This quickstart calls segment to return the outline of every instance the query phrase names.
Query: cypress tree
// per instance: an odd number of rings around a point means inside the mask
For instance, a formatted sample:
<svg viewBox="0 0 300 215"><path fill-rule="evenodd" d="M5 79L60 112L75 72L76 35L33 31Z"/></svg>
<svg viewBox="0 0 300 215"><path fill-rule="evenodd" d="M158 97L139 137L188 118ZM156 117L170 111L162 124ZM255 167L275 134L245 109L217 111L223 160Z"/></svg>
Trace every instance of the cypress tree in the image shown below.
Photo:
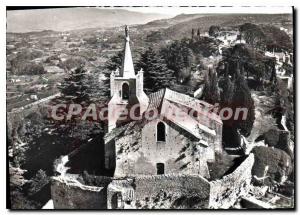
<svg viewBox="0 0 300 215"><path fill-rule="evenodd" d="M252 129L255 118L255 111L254 100L252 99L250 90L243 76L239 74L237 74L235 81L235 87L233 96L232 101L232 106L236 111L236 108L247 108L248 111L247 116L245 120L242 120L242 116L238 116L240 117L234 121L234 123L235 127L239 130L241 134L245 136L249 136Z"/></svg>
<svg viewBox="0 0 300 215"><path fill-rule="evenodd" d="M220 96L218 85L218 80L216 72L209 68L208 72L205 79L205 84L203 94L203 100L209 103L214 104L219 102Z"/></svg>

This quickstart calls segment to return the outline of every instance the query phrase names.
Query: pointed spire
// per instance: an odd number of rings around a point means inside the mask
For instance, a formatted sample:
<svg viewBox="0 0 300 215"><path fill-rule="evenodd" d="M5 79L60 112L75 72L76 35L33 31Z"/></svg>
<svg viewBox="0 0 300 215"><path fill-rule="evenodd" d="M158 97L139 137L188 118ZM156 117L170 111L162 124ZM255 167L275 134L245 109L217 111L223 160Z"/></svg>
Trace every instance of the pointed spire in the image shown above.
<svg viewBox="0 0 300 215"><path fill-rule="evenodd" d="M130 47L130 40L128 32L128 27L126 24L125 29L125 44L123 56L122 63L122 68L120 73L121 77L128 78L133 78L135 77L135 73L133 63Z"/></svg>

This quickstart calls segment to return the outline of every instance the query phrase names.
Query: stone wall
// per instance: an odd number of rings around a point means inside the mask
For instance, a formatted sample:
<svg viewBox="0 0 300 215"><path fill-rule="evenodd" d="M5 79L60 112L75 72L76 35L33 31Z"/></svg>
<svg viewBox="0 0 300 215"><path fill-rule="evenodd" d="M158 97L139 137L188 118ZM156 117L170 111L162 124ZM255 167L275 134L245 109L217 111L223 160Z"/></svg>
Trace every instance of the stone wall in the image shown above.
<svg viewBox="0 0 300 215"><path fill-rule="evenodd" d="M54 207L56 209L107 209L106 203L106 199L107 193L106 188L102 187L88 186L82 184L75 180L66 180L59 177L53 177L51 183L51 197L53 201Z"/></svg>
<svg viewBox="0 0 300 215"><path fill-rule="evenodd" d="M210 188L210 184L207 180L200 176L170 175L159 175L157 176L142 176L136 177L134 181L135 191L135 199L141 201L145 200L146 198L153 197L157 196L160 192L164 192L168 195L180 197L199 197L202 202L203 208L207 208L209 199Z"/></svg>
<svg viewBox="0 0 300 215"><path fill-rule="evenodd" d="M241 196L245 195L249 191L249 187L251 180L252 176L251 172L254 161L254 155L250 154L242 163L241 165L230 174L223 177L221 180L211 181L209 207L216 209L226 209L231 207L237 200Z"/></svg>
<svg viewBox="0 0 300 215"><path fill-rule="evenodd" d="M203 138L208 144L208 146L200 145L196 139L192 137L186 132L174 124L164 122L166 129L166 142L157 142L156 129L157 124L160 120L158 118L147 123L142 129L141 134L141 138L135 138L135 133L125 135L116 140L115 149L117 158L116 159L116 167L114 176L119 177L141 175L157 175L157 163L164 163L164 174L181 174L200 175L209 179L209 174L207 164L207 160L214 160L215 156L214 143L214 139L205 133L202 134ZM134 146L130 146L129 143L134 143Z"/></svg>
<svg viewBox="0 0 300 215"><path fill-rule="evenodd" d="M137 175L133 177L121 178L114 178L107 188L110 178L104 178L105 183L103 187L95 186L88 186L81 184L79 180L71 175L67 177L53 177L51 185L51 194L55 209L96 209L117 208L119 202L115 196L121 195L121 207L125 209L145 209L145 205L148 209L153 208L157 209L162 208L198 208L210 208L215 209L230 208L236 202L239 197L245 196L248 192L252 176L251 172L254 161L254 155L250 154L233 172L225 176L221 180L209 181L198 175L180 175L176 174L156 175ZM89 184L96 184L93 180ZM99 181L103 180L100 176Z"/></svg>

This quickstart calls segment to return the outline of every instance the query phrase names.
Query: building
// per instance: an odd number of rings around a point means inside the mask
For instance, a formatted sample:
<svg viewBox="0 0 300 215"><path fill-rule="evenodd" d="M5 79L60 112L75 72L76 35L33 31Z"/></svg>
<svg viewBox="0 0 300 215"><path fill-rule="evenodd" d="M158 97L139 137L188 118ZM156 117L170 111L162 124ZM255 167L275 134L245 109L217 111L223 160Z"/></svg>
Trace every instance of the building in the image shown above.
<svg viewBox="0 0 300 215"><path fill-rule="evenodd" d="M139 105L139 114L142 114L146 109L149 103L149 99L143 90L143 70L139 71L137 75L135 74L129 42L130 40L127 27L126 29L125 45L121 71L118 70L111 73L110 78L110 91L111 99L108 105L109 113L108 129L109 133L115 127L120 114L127 108L131 107L135 105Z"/></svg>
<svg viewBox="0 0 300 215"><path fill-rule="evenodd" d="M210 178L207 162L214 162L216 153L222 153L222 121L218 115L207 110L211 109L212 105L183 94L167 89L163 89L148 96L143 92L143 70L135 74L130 48L128 31L126 27L126 36L122 67L120 71L116 71L111 74L111 99L108 105L109 114L108 123L108 133L105 138L105 164L106 168L112 171L114 176L115 180L138 176L145 176L171 174L199 176L209 179ZM119 183L112 182L108 188L119 190L123 187L131 187L123 181ZM129 113L135 105L138 107L134 112L138 115L138 120L131 120ZM121 117L126 119L126 123L119 119Z"/></svg>
<svg viewBox="0 0 300 215"><path fill-rule="evenodd" d="M249 192L252 177L251 172L255 157L251 154L242 161L237 168L228 172L233 166L223 165L224 172L217 176L211 171L217 169L215 165L222 165L216 157L217 154L223 154L222 143L222 122L219 116L210 111L213 106L197 99L168 89L162 89L147 96L143 90L143 72L141 71L135 74L131 56L128 32L126 28L126 37L122 68L111 75L111 99L109 103L108 131L105 137L105 164L107 171L102 175L92 175L68 173L67 170L72 168L66 165L77 153L83 153L80 148L73 151L68 155L59 159L55 168L58 175L52 177L51 186L51 196L54 208L59 209L144 209L201 208L205 209L212 208L231 208L238 199ZM132 110L134 106L138 106L137 111L132 111L138 117L134 119L126 112ZM112 115L115 111L117 116Z"/></svg>

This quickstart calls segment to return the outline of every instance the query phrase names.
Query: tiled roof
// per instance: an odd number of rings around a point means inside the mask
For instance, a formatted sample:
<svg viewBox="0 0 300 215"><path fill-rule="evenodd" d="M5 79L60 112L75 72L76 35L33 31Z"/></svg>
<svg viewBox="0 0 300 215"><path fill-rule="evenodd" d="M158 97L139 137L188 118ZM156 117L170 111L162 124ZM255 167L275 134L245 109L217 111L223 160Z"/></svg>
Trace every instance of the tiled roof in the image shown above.
<svg viewBox="0 0 300 215"><path fill-rule="evenodd" d="M149 95L149 104L147 110L156 109L162 110L161 109L162 105L162 101L165 99L171 102L180 104L181 105L195 110L199 112L204 112L209 109L213 107L213 105L208 103L201 100L201 101L197 99L181 93L165 88ZM206 114L211 119L220 123L222 123L221 119L220 118L217 114L210 112Z"/></svg>
<svg viewBox="0 0 300 215"><path fill-rule="evenodd" d="M149 110L154 109L160 108L161 104L163 100L166 89L162 89L154 93L151 93L149 96L149 104L147 109Z"/></svg>
<svg viewBox="0 0 300 215"><path fill-rule="evenodd" d="M157 109L159 114L163 115L165 119L175 124L200 140L202 139L201 132L205 132L211 135L216 135L216 131L212 129L205 124L191 116L183 111L179 113L184 116L179 119L174 115L168 113L177 113L185 108L192 109L203 113L205 108L209 108L213 106L207 103L191 97L171 90L167 88L158 91L149 95L149 103L148 107L146 111ZM110 133L106 135L105 139L108 142L118 136L122 135L125 130L135 129L134 126L138 125L142 126L142 124L135 121L121 127L113 129ZM220 118L217 114L213 113L206 113L205 116L214 121L222 122ZM143 120L139 121L142 122Z"/></svg>

